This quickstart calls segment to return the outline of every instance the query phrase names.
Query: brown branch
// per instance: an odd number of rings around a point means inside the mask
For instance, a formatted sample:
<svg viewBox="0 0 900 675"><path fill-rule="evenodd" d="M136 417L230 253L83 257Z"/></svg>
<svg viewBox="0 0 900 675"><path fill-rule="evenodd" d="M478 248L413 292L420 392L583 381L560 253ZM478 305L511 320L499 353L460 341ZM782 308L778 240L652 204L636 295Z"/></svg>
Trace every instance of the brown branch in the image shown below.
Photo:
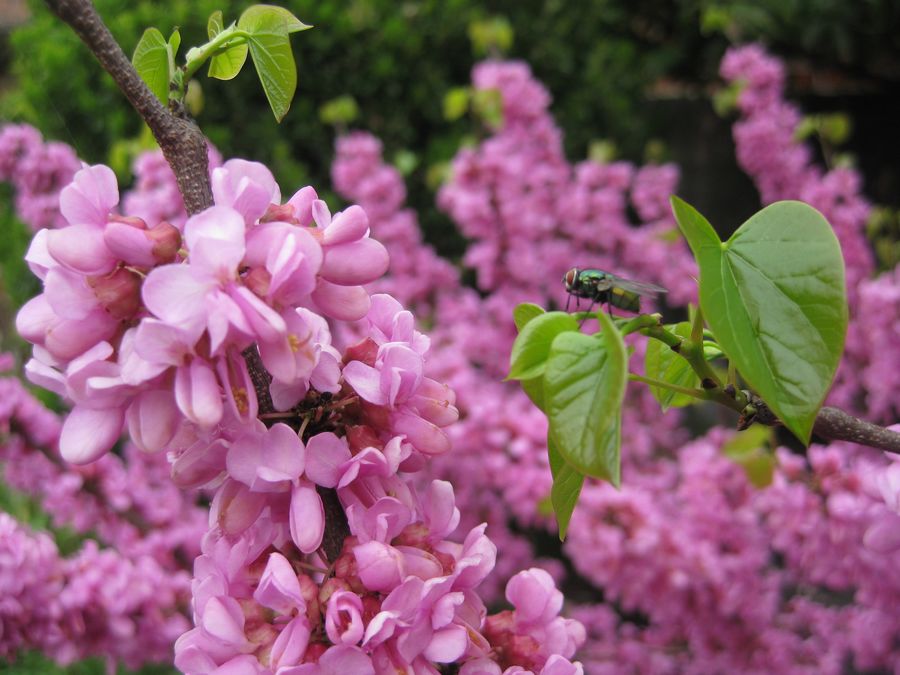
<svg viewBox="0 0 900 675"><path fill-rule="evenodd" d="M816 418L813 429L814 434L826 440L843 441L848 441L891 452L900 453L900 434L880 426L859 419L839 409L831 407L823 407L819 412Z"/></svg>
<svg viewBox="0 0 900 675"><path fill-rule="evenodd" d="M102 20L89 0L45 0L48 7L74 30L95 56L151 130L175 175L188 213L193 214L210 207L213 203L208 171L207 142L200 129L184 115L178 115L163 106L142 80L123 51Z"/></svg>

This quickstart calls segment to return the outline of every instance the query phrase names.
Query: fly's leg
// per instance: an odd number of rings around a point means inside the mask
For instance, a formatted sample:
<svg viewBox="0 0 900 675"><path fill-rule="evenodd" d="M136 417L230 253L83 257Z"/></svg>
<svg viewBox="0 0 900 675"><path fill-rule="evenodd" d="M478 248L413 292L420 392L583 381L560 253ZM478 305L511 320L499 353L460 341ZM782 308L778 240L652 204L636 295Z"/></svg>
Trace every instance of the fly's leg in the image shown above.
<svg viewBox="0 0 900 675"><path fill-rule="evenodd" d="M594 306L594 302L592 301L585 315L582 319L579 325L579 331L583 326L583 325L589 317L592 310Z"/></svg>

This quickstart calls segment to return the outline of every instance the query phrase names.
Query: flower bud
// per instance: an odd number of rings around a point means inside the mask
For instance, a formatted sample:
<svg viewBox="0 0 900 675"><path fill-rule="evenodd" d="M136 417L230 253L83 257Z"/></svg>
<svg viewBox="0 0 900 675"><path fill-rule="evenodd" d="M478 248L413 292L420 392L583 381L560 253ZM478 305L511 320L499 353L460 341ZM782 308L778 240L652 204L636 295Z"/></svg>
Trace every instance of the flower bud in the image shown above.
<svg viewBox="0 0 900 675"><path fill-rule="evenodd" d="M133 317L141 306L140 294L141 290L141 280L136 274L124 268L118 268L108 275L97 277L88 277L87 282L91 287L101 306L114 318L120 320L127 320Z"/></svg>

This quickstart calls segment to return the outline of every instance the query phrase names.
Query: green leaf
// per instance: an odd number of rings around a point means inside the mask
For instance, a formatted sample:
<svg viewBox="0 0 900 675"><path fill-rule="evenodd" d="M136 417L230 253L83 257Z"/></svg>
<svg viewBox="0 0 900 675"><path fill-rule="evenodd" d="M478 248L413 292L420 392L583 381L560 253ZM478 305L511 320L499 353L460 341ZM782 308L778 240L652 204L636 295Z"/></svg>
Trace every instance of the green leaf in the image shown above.
<svg viewBox="0 0 900 675"><path fill-rule="evenodd" d="M235 44L210 58L208 76L222 80L231 80L239 73L246 61L249 48L248 43L243 41ZM223 16L221 11L216 11L209 17L207 28L208 36L210 40L224 30Z"/></svg>
<svg viewBox="0 0 900 675"><path fill-rule="evenodd" d="M813 208L800 202L789 201L772 204L750 218L723 244L705 218L686 203L673 196L672 207L681 230L688 241L700 268L700 297L703 314L721 347L747 382L799 439L808 444L814 419L830 387L842 353L847 323L847 312L844 267L840 246L829 223Z"/></svg>
<svg viewBox="0 0 900 675"><path fill-rule="evenodd" d="M573 467L566 463L552 439L548 434L548 455L553 481L550 498L557 520L560 540L565 540L570 520L582 488L585 477Z"/></svg>
<svg viewBox="0 0 900 675"><path fill-rule="evenodd" d="M462 117L468 110L471 91L469 87L457 87L450 90L445 94L443 102L443 110L444 118L449 121L454 121Z"/></svg>
<svg viewBox="0 0 900 675"><path fill-rule="evenodd" d="M625 347L621 336L605 313L596 313L603 332L592 337L576 332L561 332L553 341L544 374L544 389L545 409L558 450L567 463L584 474L604 479L618 486L620 477L620 454L621 410L627 379L627 360ZM526 326L526 330L540 319L535 319Z"/></svg>
<svg viewBox="0 0 900 675"><path fill-rule="evenodd" d="M517 337L512 347L510 372L507 379L527 380L538 377L544 373L544 367L551 350L551 346L557 336L562 332L578 332L578 323L573 316L567 313L558 311L540 314L527 323Z"/></svg>
<svg viewBox="0 0 900 675"><path fill-rule="evenodd" d="M241 30L254 31L248 30L248 26L271 25L278 23L290 34L310 29L312 26L302 22L288 10L279 6L260 4L249 7L238 20L238 26Z"/></svg>
<svg viewBox="0 0 900 675"><path fill-rule="evenodd" d="M217 10L211 14L208 20L207 29L208 38L211 40L224 30L223 15L222 10Z"/></svg>
<svg viewBox="0 0 900 675"><path fill-rule="evenodd" d="M289 33L308 28L285 10L267 5L256 5L247 9L241 16L238 22L238 28L249 34L248 41L250 53L265 93L276 119L280 122L288 111L296 89L297 79L296 67L288 38Z"/></svg>
<svg viewBox="0 0 900 675"><path fill-rule="evenodd" d="M181 38L180 31L176 28L172 33L168 41L168 46L169 52L173 60L176 57L181 44Z"/></svg>
<svg viewBox="0 0 900 675"><path fill-rule="evenodd" d="M165 38L158 29L152 27L145 30L135 49L132 60L135 69L156 97L164 104L168 103L169 81L170 77L167 44Z"/></svg>
<svg viewBox="0 0 900 675"><path fill-rule="evenodd" d="M772 442L773 431L771 427L755 425L742 432L735 434L722 448L723 454L743 468L749 480L755 487L760 488L766 487L771 484L777 464L776 458L766 446L771 446Z"/></svg>
<svg viewBox="0 0 900 675"><path fill-rule="evenodd" d="M695 388L699 386L700 380L687 361L659 340L651 339L648 344L645 356L645 372L648 377L684 387ZM663 411L671 407L682 407L693 403L696 399L686 394L660 387L650 386L651 392L659 403ZM666 328L685 339L690 339L692 329L691 324L687 322L682 322Z"/></svg>
<svg viewBox="0 0 900 675"><path fill-rule="evenodd" d="M359 108L355 99L349 95L344 95L325 102L319 109L319 117L322 122L331 125L349 125L359 116Z"/></svg>
<svg viewBox="0 0 900 675"><path fill-rule="evenodd" d="M513 317L517 330L521 331L526 324L532 319L546 312L542 307L532 303L520 303L513 311Z"/></svg>

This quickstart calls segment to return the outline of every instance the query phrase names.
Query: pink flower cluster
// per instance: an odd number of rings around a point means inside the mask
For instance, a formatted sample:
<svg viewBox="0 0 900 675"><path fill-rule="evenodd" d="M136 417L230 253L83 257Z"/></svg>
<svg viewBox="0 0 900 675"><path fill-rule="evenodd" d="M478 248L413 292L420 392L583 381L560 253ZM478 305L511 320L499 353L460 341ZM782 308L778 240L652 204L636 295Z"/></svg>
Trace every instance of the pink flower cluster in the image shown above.
<svg viewBox="0 0 900 675"><path fill-rule="evenodd" d="M849 658L861 668L888 667L898 656L890 641L900 634L896 618L884 611L898 590L891 574L878 571L898 563L892 548L900 519L884 506L876 481L889 491L896 487L879 456L845 446L812 449L813 467L799 468L796 458L781 450L775 486L761 492L750 485L740 467L721 456L720 449L732 435L718 430L688 446L675 411L663 416L645 388L631 388L623 426L623 490L587 482L561 554L578 575L567 574L556 559L538 563L577 590L575 595L606 599L575 612L588 628L588 641L580 656L589 672L839 672ZM592 265L669 287L669 302L680 305L694 298L693 268L687 251L668 237L672 227L667 202L678 178L674 167L585 162L570 168L561 154L559 135L546 111L548 98L522 64L487 63L475 69L475 86L497 86L503 96L505 123L478 146L461 150L439 200L472 242L464 261L476 270L480 295L427 274L441 261L422 242L402 201L404 191L399 172L383 163L379 142L359 132L339 139L333 177L338 190L370 211L373 233L384 238L393 262L385 283L396 289L413 289L418 314L431 319L433 350L430 366L455 389L461 421L451 428L455 453L437 462L436 471L454 484L464 519L487 520L500 550L497 569L502 578L536 554L526 534L555 528L543 510L551 483L546 460L545 421L521 393L490 376L504 372L513 334L509 310L517 301L563 304L560 278L567 267ZM874 412L887 420L900 400L886 378L896 339L895 282L885 279L861 282L859 307L866 307L866 346L856 352L872 374L865 387ZM858 182L853 192L831 202L849 207L836 215L852 245L860 247ZM837 180L811 170L807 189L825 210L824 196ZM822 453L843 458L834 471L843 481L822 483ZM868 275L870 258L850 253L848 277ZM822 575L839 558L848 560L844 574ZM636 228L627 217L629 202L644 224ZM639 367L644 344L637 343L633 366ZM817 513L815 521L794 519L793 514Z"/></svg>
<svg viewBox="0 0 900 675"><path fill-rule="evenodd" d="M623 424L623 489L587 481L564 546L554 550L544 419L515 385L501 383L515 331L510 309L523 300L560 308L566 300L560 279L570 266L596 267L668 287L668 307L696 300L694 261L676 237L667 203L678 182L677 167L567 161L549 109L550 97L523 63L486 62L474 70L475 87L500 91L504 120L478 144L460 151L438 201L471 242L464 263L476 272L477 290L462 287L459 272L424 243L398 171L383 162L380 142L361 132L339 139L333 173L335 188L357 205L333 216L307 187L282 204L278 187L262 166L234 160L214 169L214 209L187 218L170 172L156 155L140 159L138 187L123 198L125 216L113 213L119 196L107 169L87 167L59 198L63 229L38 234L27 260L44 281L44 294L24 308L18 323L37 346L28 374L76 403L63 429L63 455L85 461L103 454L125 427L142 450L167 449L176 485L213 490L211 515L192 583L194 628L178 639L175 662L184 672L315 673L439 672L442 663L457 663L462 673L771 672L825 673L892 668L898 657L900 522L896 463L851 445L813 446L805 459L779 448L773 486L759 491L720 450L734 435L716 427L690 443L677 410L663 415L645 387L630 386ZM846 169L823 172L793 135L800 113L783 99L784 67L755 46L727 54L722 74L744 81L735 133L739 161L758 183L764 201L796 197L814 204L835 225L847 262L853 327L832 401L875 420L893 421L900 401L889 377L900 365L900 281L895 270L874 280L863 225L868 213L859 175ZM43 498L57 522L96 529L130 556L147 553L170 570L165 545L193 554L184 535L138 536L123 514L136 512L172 533L183 507L152 515L166 497L157 461L131 447L67 473L27 449L54 444L60 422L45 412L18 409L18 424L51 432L4 448L7 480ZM102 502L77 492L88 478L123 515L106 519ZM554 582L563 584L582 624L559 617L562 598ZM632 366L639 371L645 344L636 340ZM432 327L425 338L405 304ZM486 607L503 600L514 607L489 616ZM149 481L151 491L132 490L132 481ZM272 373L261 380L254 361Z"/></svg>
<svg viewBox="0 0 900 675"><path fill-rule="evenodd" d="M130 448L125 459L110 455L86 467L66 468L55 453L60 424L56 416L33 398L16 378L4 378L0 380L0 459L3 463L4 483L40 501L54 526L97 537L109 548L100 549L95 540L86 540L74 554L64 558L48 534L32 534L6 514L0 516L0 655L12 660L20 650L38 650L62 664L92 656L105 657L112 668L118 661L134 668L148 662L166 660L173 640L189 627L185 609L189 601L190 579L183 562L197 555L197 542L205 527L205 511L171 485L163 456L146 455Z"/></svg>
<svg viewBox="0 0 900 675"><path fill-rule="evenodd" d="M461 663L465 672L581 673L581 666L568 661L585 637L580 623L559 618L558 590L541 586L556 609L494 629L502 644L530 639L531 648L494 646L486 636L488 613L476 590L494 566L496 550L480 525L471 528L461 543L450 539L460 520L451 485L437 480L414 485L409 477L450 447L444 428L458 418L453 390L424 374L429 339L414 329L414 316L389 295L371 294L363 287L383 274L389 263L386 248L368 236L368 215L357 205L333 215L309 186L282 204L278 186L263 165L233 159L212 172L214 206L177 224L114 214L119 194L112 171L103 166L82 168L58 198L67 227L37 233L26 260L44 283L44 292L21 309L16 326L36 346L26 375L75 403L59 434L59 453L70 462L100 466L125 427L143 452L167 449L176 486L214 489L209 523L191 590L195 625L176 644L176 664L185 672L199 674L233 668L260 673L383 672L387 667L437 673L434 663ZM340 351L332 343L329 320L358 341ZM546 635L553 635L552 652L547 651Z"/></svg>
<svg viewBox="0 0 900 675"><path fill-rule="evenodd" d="M20 218L35 231L47 227L62 227L65 223L59 212L59 193L69 182L82 165L72 148L61 142L44 142L39 131L29 125L7 125L0 128L0 182L10 182L15 190L15 209Z"/></svg>

